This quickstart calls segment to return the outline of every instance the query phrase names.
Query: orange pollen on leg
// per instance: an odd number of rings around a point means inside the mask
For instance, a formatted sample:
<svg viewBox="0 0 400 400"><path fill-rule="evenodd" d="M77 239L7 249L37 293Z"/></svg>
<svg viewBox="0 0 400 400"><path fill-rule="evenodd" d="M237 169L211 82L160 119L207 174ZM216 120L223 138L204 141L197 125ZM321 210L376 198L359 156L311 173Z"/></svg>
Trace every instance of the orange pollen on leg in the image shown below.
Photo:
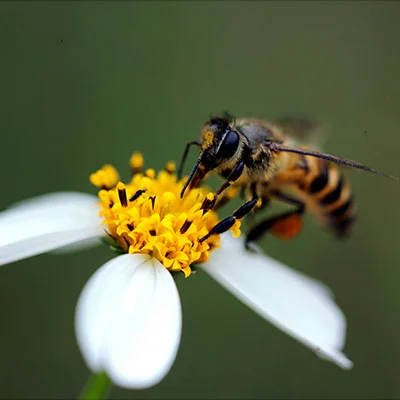
<svg viewBox="0 0 400 400"><path fill-rule="evenodd" d="M298 235L302 229L303 223L301 216L298 214L294 214L286 218L275 222L273 226L272 225L272 230L273 234L279 238L284 240L288 240L292 239Z"/></svg>

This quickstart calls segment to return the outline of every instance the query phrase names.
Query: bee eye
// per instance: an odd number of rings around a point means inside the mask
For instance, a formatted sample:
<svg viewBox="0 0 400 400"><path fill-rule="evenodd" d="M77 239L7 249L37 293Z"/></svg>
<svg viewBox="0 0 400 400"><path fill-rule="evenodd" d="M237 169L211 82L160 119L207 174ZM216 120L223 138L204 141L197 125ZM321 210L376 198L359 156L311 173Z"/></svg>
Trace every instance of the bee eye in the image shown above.
<svg viewBox="0 0 400 400"><path fill-rule="evenodd" d="M220 158L227 159L233 156L235 153L238 147L239 143L239 137L237 133L233 131L229 131L225 136L220 146L216 155L216 156Z"/></svg>

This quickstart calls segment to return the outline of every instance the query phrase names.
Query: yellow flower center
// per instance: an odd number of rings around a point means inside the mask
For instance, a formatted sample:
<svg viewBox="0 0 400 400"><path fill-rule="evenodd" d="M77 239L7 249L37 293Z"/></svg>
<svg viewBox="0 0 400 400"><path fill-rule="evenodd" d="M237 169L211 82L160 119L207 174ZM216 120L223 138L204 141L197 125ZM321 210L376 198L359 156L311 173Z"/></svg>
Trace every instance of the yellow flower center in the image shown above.
<svg viewBox="0 0 400 400"><path fill-rule="evenodd" d="M129 183L120 182L118 173L113 166L107 165L90 176L91 183L100 188L99 195L101 208L100 216L104 217L103 224L107 225L107 232L122 250L131 253L141 253L148 254L156 258L170 271L183 271L186 277L191 274L190 264L206 262L212 250L219 246L219 235L213 235L200 243L199 239L205 236L218 222L217 214L213 211L203 212L202 205L206 198L212 199L213 194L204 188L196 188L187 192L183 198L179 198L185 179L178 181L175 172L175 164L170 162L157 175L153 169L149 169L142 173L143 159L140 154L136 153L130 158L130 164L133 175ZM231 228L235 237L240 235L240 220Z"/></svg>

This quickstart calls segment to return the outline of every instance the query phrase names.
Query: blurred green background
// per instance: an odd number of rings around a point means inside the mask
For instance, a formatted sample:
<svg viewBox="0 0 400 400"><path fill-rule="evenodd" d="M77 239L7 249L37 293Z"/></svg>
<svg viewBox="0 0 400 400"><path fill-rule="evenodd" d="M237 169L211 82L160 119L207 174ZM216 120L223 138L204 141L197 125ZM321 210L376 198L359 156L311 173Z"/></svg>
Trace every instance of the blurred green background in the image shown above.
<svg viewBox="0 0 400 400"><path fill-rule="evenodd" d="M198 138L201 125L211 114L226 110L239 116L313 115L330 128L324 151L344 156L399 176L400 72L400 4L396 2L242 2L86 2L0 3L1 88L1 209L16 201L46 192L73 190L96 193L87 176L105 163L112 163L128 175L127 161L133 149L143 151L147 165L161 168L168 159L178 159L187 140ZM360 213L356 233L346 241L337 241L307 218L305 230L297 240L286 244L268 236L261 244L270 255L330 285L348 320L348 338L345 353L356 363L352 371L344 371L320 358L260 318L201 272L188 280L178 279L184 310L183 337L177 360L168 376L156 387L136 393L114 388L113 398L398 398L400 394L400 322L399 183L375 175L349 171ZM40 256L2 267L0 283L1 354L0 371L0 396L4 398L70 398L77 395L89 375L75 342L73 326L74 307L82 286L96 269L113 255L104 246L73 254Z"/></svg>

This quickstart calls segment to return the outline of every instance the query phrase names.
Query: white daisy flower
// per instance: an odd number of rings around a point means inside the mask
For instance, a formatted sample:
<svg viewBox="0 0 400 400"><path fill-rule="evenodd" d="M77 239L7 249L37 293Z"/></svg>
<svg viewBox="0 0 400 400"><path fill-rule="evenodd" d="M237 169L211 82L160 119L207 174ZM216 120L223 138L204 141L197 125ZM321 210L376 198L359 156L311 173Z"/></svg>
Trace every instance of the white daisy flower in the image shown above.
<svg viewBox="0 0 400 400"><path fill-rule="evenodd" d="M330 361L345 369L352 368L352 363L342 352L345 340L345 319L326 286L291 269L259 252L246 252L242 239L233 239L231 233L210 236L206 241L198 242L219 221L214 211L202 212L202 203L208 197L204 188L192 189L182 200L179 195L184 181L177 181L172 163L156 176L154 169L141 173L143 159L136 153L131 159L133 178L128 184L120 183L117 171L108 165L91 176L91 182L100 187L99 198L81 193L54 193L21 202L0 214L0 265L68 246L84 244L100 237L107 238L122 254L105 263L87 282L78 300L75 322L77 341L89 368L96 373L105 372L116 385L126 388L146 388L156 384L165 377L174 362L181 338L182 318L180 298L171 272L182 271L186 277L192 275L191 265L198 265L234 295L265 319ZM231 228L234 236L240 235L240 220Z"/></svg>

